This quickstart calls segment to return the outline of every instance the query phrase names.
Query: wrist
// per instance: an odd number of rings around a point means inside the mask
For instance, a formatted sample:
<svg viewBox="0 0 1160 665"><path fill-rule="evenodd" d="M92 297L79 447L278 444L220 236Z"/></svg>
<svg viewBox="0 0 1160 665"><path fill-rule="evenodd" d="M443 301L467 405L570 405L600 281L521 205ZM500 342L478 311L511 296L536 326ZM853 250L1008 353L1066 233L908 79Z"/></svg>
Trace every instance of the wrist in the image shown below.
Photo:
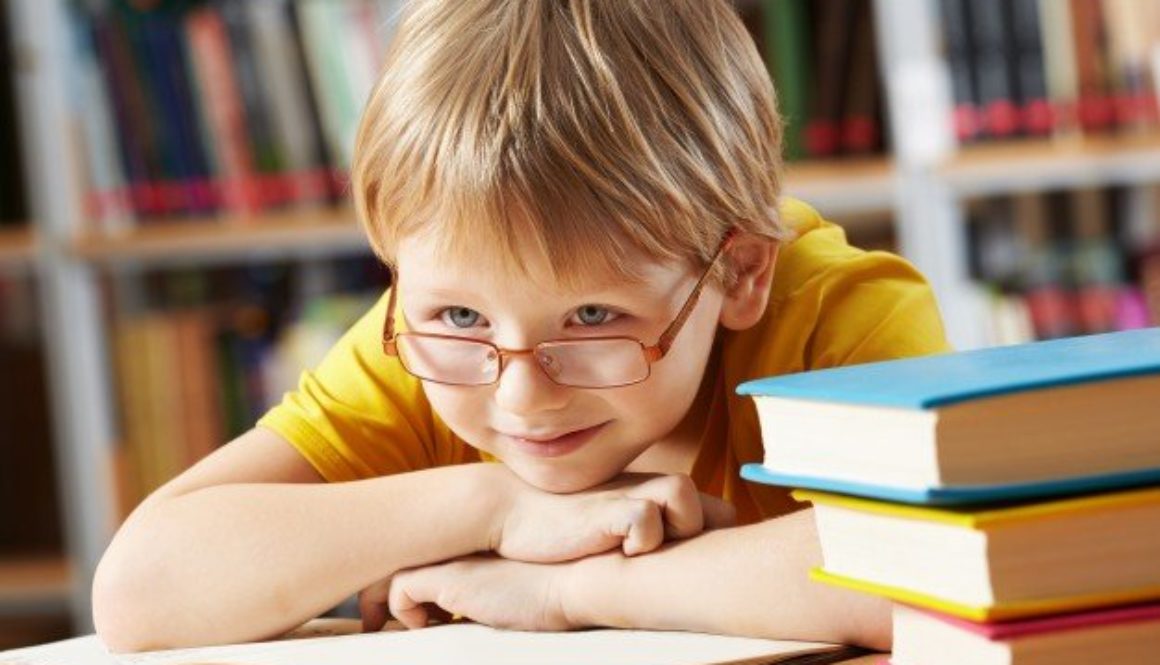
<svg viewBox="0 0 1160 665"><path fill-rule="evenodd" d="M624 567L630 563L628 558L616 551L580 559L565 565L561 586L561 608L570 625L576 628L603 627L628 628L632 627L620 603L615 600L617 585L614 581L625 579Z"/></svg>
<svg viewBox="0 0 1160 665"><path fill-rule="evenodd" d="M469 471L470 482L468 482L471 501L481 509L476 515L476 523L479 527L476 534L477 551L484 552L496 551L501 543L505 521L510 513L513 500L513 495L511 483L513 477L510 471L500 463L481 462L464 467Z"/></svg>

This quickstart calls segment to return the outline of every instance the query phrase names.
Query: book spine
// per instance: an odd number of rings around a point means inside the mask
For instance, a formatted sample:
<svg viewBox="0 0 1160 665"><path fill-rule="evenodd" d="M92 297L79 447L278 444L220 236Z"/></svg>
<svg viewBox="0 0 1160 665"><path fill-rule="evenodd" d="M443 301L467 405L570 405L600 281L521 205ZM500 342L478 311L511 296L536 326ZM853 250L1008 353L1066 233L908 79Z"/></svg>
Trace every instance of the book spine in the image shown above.
<svg viewBox="0 0 1160 665"><path fill-rule="evenodd" d="M810 111L804 131L805 150L810 157L832 157L840 151L840 121L844 104L845 89L843 85L850 62L849 53L855 8L853 0L830 0L814 6L814 29L815 93L810 99Z"/></svg>
<svg viewBox="0 0 1160 665"><path fill-rule="evenodd" d="M1078 118L1080 126L1085 132L1096 133L1107 131L1114 126L1115 114L1108 87L1104 22L1099 0L1071 0L1073 38L1075 45L1075 54L1078 85Z"/></svg>
<svg viewBox="0 0 1160 665"><path fill-rule="evenodd" d="M779 111L785 124L783 139L785 157L791 161L805 156L804 129L810 106L808 81L812 80L809 70L809 36L808 4L803 0L765 0L763 4L764 28L767 44L771 47L765 54L767 65L772 76L777 95Z"/></svg>
<svg viewBox="0 0 1160 665"><path fill-rule="evenodd" d="M1019 129L1019 112L1015 96L1010 63L1013 59L1014 52L1006 22L1003 0L975 0L966 4L973 44L973 62L976 74L983 131L989 138L1006 138L1015 135Z"/></svg>
<svg viewBox="0 0 1160 665"><path fill-rule="evenodd" d="M1108 218L1108 204L1105 191L1097 189L1080 189L1071 192L1073 216L1072 230L1073 246L1071 252L1071 281L1075 286L1077 321L1079 331L1087 335L1117 330L1117 311L1120 293L1124 287L1123 254L1110 233Z"/></svg>
<svg viewBox="0 0 1160 665"><path fill-rule="evenodd" d="M285 12L293 35L294 56L292 62L306 102L306 115L309 126L308 132L312 169L303 176L307 182L324 190L327 200L335 201L344 194L343 178L338 167L338 158L331 150L327 140L327 132L324 117L324 102L320 88L315 83L313 70L308 51L301 7L298 1L287 5Z"/></svg>
<svg viewBox="0 0 1160 665"><path fill-rule="evenodd" d="M107 13L92 16L91 27L100 65L110 94L119 155L127 181L129 203L135 215L140 217L156 214L158 207L149 194L144 132L132 131L135 120L133 97L134 77L125 48L126 38L120 25Z"/></svg>
<svg viewBox="0 0 1160 665"><path fill-rule="evenodd" d="M256 61L266 97L270 102L269 107L273 136L283 160L283 175L287 181L292 199L298 204L312 204L324 201L327 197L325 184L313 175L319 165L311 125L309 103L305 96L306 92L290 14L290 4L285 0L246 3L247 23L253 32Z"/></svg>
<svg viewBox="0 0 1160 665"><path fill-rule="evenodd" d="M284 161L272 131L271 115L264 89L264 83L259 74L251 27L248 23L244 0L219 0L216 5L225 27L233 59L232 63L237 82L241 110L244 117L255 169L255 181L262 208L281 207L291 201L291 191L282 175Z"/></svg>
<svg viewBox="0 0 1160 665"><path fill-rule="evenodd" d="M114 235L131 229L135 224L129 199L124 172L117 150L115 125L112 118L112 103L98 60L91 27L92 17L76 11L70 13L71 43L70 61L75 65L70 68L77 93L74 108L81 122L83 138L81 144L84 155L85 224L106 235ZM15 157L12 163L19 163Z"/></svg>
<svg viewBox="0 0 1160 665"><path fill-rule="evenodd" d="M1014 55L1014 81L1020 108L1020 128L1024 134L1034 136L1048 135L1054 130L1055 120L1048 97L1043 44L1041 34L1039 6L1038 0L1013 0L1006 5L1009 14L1008 23L1011 27Z"/></svg>
<svg viewBox="0 0 1160 665"><path fill-rule="evenodd" d="M168 216L184 212L188 203L180 183L182 166L166 110L163 106L158 79L161 75L159 64L151 46L152 25L157 19L151 12L144 12L125 7L118 16L127 40L125 45L128 67L135 85L131 88L130 105L133 121L129 131L140 131L144 139L147 176L142 195L148 198L152 216Z"/></svg>
<svg viewBox="0 0 1160 665"><path fill-rule="evenodd" d="M226 209L247 218L261 210L261 198L255 180L253 159L237 81L231 63L233 58L224 23L214 8L207 6L192 11L186 18L186 33L198 88L205 99L204 103L216 158L216 184L219 191L217 195Z"/></svg>
<svg viewBox="0 0 1160 665"><path fill-rule="evenodd" d="M1060 0L1039 0L1039 13L1048 99L1051 105L1055 131L1059 134L1069 134L1078 131L1078 84L1070 7L1068 3Z"/></svg>
<svg viewBox="0 0 1160 665"><path fill-rule="evenodd" d="M1102 6L1107 32L1109 75L1114 93L1112 105L1116 124L1123 129L1146 130L1156 126L1158 117L1156 94L1153 85L1149 50L1153 42L1160 43L1155 26L1160 24L1160 9L1155 2L1138 2L1134 0L1105 0Z"/></svg>
<svg viewBox="0 0 1160 665"><path fill-rule="evenodd" d="M967 0L941 0L940 9L946 55L951 79L954 105L953 114L953 125L959 143L968 143L978 139L982 134L982 124L974 65L972 40L967 9Z"/></svg>
<svg viewBox="0 0 1160 665"><path fill-rule="evenodd" d="M184 64L176 60L177 55L172 47L173 39L169 26L175 19L162 12L147 12L140 19L141 41L137 58L145 65L147 100L158 129L160 158L163 170L162 188L166 214L208 213L207 202L199 199L195 184L198 177L195 138L189 135L186 126L190 106L179 89L182 84L176 77Z"/></svg>
<svg viewBox="0 0 1160 665"><path fill-rule="evenodd" d="M181 15L172 15L162 24L163 32L160 38L160 46L163 51L171 88L171 106L174 112L172 120L176 125L183 153L188 155L189 166L184 185L190 194L194 214L207 214L216 212L220 204L211 185L212 172L210 157L202 128L205 122L199 115L203 108L196 100L186 37Z"/></svg>
<svg viewBox="0 0 1160 665"><path fill-rule="evenodd" d="M880 80L877 66L876 53L875 31L870 0L856 0L852 27L849 64L846 71L845 100L840 127L840 137L841 151L847 154L861 154L876 151L881 147L882 140L880 102Z"/></svg>

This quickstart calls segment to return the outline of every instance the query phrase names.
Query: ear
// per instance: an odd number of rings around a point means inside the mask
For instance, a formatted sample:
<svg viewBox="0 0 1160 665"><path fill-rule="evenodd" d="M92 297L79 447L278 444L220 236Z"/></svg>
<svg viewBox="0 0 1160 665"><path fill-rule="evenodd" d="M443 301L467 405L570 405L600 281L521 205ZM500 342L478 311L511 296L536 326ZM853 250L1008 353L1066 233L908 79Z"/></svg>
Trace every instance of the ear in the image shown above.
<svg viewBox="0 0 1160 665"><path fill-rule="evenodd" d="M735 279L725 290L719 322L730 330L744 330L756 324L764 314L770 295L772 280L780 247L778 241L756 234L744 233L734 239L727 256L735 273Z"/></svg>

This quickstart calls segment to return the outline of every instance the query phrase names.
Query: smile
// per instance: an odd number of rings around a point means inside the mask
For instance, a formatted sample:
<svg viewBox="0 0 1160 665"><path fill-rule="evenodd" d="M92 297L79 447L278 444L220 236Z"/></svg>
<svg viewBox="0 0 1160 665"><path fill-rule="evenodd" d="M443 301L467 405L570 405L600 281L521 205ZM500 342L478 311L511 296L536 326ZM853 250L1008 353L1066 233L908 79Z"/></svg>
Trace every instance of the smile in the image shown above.
<svg viewBox="0 0 1160 665"><path fill-rule="evenodd" d="M542 436L528 437L503 433L503 436L513 442L521 453L538 457L557 457L566 455L579 449L598 434L608 423L606 422L595 426L562 434L551 438Z"/></svg>

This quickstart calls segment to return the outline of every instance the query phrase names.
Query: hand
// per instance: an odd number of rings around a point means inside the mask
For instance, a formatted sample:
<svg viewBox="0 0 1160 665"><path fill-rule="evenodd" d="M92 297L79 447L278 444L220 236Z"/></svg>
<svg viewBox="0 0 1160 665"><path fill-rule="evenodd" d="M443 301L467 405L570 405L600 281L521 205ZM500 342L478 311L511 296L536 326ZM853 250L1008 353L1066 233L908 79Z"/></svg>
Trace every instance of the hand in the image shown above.
<svg viewBox="0 0 1160 665"><path fill-rule="evenodd" d="M516 630L561 631L579 627L564 612L560 589L568 567L575 564L538 564L507 560L491 555L477 555L445 563L402 571L363 590L359 595L359 605L364 632L380 630L390 614L410 629L425 627L430 619L458 615L486 625Z"/></svg>
<svg viewBox="0 0 1160 665"><path fill-rule="evenodd" d="M736 513L731 505L719 499L699 493L690 478L680 475L623 474L610 482L587 491L564 495L548 493L526 484L505 467L494 465L493 473L505 474L500 483L501 497L489 548L507 559L538 563L567 561L617 549L630 556L654 550L666 540L693 537L704 530L733 526Z"/></svg>

